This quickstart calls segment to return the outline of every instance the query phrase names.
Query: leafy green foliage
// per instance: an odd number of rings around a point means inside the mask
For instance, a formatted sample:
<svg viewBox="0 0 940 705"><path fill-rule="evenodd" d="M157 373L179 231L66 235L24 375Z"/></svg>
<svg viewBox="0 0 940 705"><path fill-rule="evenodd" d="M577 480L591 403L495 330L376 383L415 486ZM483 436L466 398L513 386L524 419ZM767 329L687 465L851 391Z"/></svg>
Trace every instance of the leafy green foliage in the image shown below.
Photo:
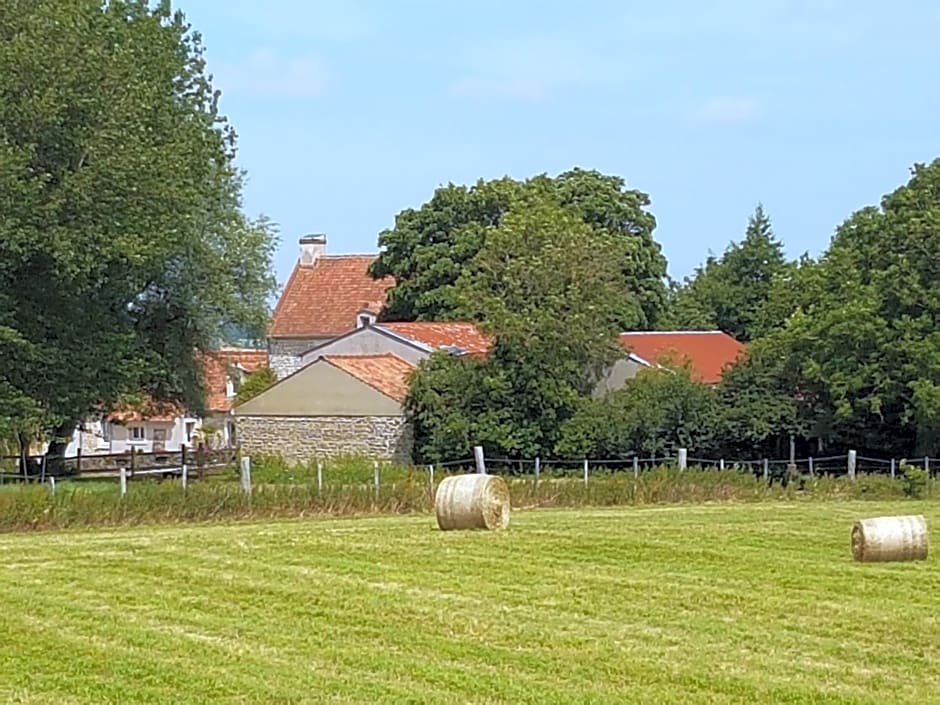
<svg viewBox="0 0 940 705"><path fill-rule="evenodd" d="M419 209L402 210L393 229L384 231L378 239L382 252L371 270L375 277L394 275L398 284L389 292L389 302L382 316L384 320L454 320L470 315L459 299L457 283L465 268L480 252L488 237L519 204L536 201L558 207L596 233L617 242L626 256L619 258L623 287L631 294L620 302L623 306L620 328L651 328L664 303L665 260L652 236L656 220L644 209L650 204L647 194L625 188L622 178L576 169L553 178L543 175L521 182L507 178L479 182L471 187L451 185L438 189L430 201ZM574 237L558 231L558 246L576 249L582 246Z"/></svg>
<svg viewBox="0 0 940 705"><path fill-rule="evenodd" d="M711 449L719 412L717 397L713 389L694 380L688 369L680 368L676 370L643 369L623 387L602 398L585 401L577 413L563 425L556 449L556 455L568 458L627 458L636 455L644 457L660 457L673 454L678 448L691 448L703 453Z"/></svg>
<svg viewBox="0 0 940 705"><path fill-rule="evenodd" d="M145 0L69 0L36 3L17 0L0 4L0 346L19 362L0 368L0 406L22 425L69 432L77 420L97 409L106 409L127 393L145 392L156 399L181 401L197 412L203 407L202 374L196 351L212 346L225 324L262 331L274 282L271 272L273 234L270 222L247 220L240 211L241 176L233 166L235 134L218 111L218 94L208 81L200 38L166 2L151 8Z"/></svg>
<svg viewBox="0 0 940 705"><path fill-rule="evenodd" d="M744 239L739 243L732 243L720 258L711 257L681 286L672 288L668 313L660 323L660 329L681 329L694 330L719 329L742 341L749 341L761 333L770 322L762 310L771 296L771 291L777 280L789 276L793 265L787 262L781 242L774 237L770 221L760 204L749 219Z"/></svg>
<svg viewBox="0 0 940 705"><path fill-rule="evenodd" d="M454 300L474 316L495 341L485 360L437 356L422 366L406 405L416 425L417 446L420 458L438 460L465 456L473 445L481 444L488 452L511 457L531 457L552 452L561 425L594 387L601 374L622 352L615 341L620 322L631 305L636 316L642 315L621 275L630 254L618 238L593 228L550 201L529 198L505 215L499 226L488 229L483 246L454 285Z"/></svg>
<svg viewBox="0 0 940 705"><path fill-rule="evenodd" d="M275 384L278 380L277 376L273 369L269 367L262 367L247 375L239 388L234 400L235 405L242 404L255 397Z"/></svg>

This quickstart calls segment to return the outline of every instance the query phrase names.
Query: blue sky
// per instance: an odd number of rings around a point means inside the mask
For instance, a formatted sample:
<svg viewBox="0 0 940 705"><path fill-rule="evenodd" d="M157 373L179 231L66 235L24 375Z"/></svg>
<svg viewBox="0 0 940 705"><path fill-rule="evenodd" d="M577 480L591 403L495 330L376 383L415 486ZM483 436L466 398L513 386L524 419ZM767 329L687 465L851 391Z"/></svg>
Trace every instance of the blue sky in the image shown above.
<svg viewBox="0 0 940 705"><path fill-rule="evenodd" d="M210 68L223 95L222 107L240 134L239 162L249 175L245 206L250 215L266 214L281 226L281 243L276 262L279 281L285 281L297 257L296 238L307 232L327 232L329 252L375 252L377 236L400 210L425 203L438 185L509 175L517 178L581 167L622 175L630 186L650 193L657 231L673 276L685 276L708 255L741 236L749 213L762 201L790 255L824 250L835 227L850 214L906 181L912 164L940 157L940 50L935 46L940 4L927 0L792 0L636 1L422 0L176 0L205 41Z"/></svg>

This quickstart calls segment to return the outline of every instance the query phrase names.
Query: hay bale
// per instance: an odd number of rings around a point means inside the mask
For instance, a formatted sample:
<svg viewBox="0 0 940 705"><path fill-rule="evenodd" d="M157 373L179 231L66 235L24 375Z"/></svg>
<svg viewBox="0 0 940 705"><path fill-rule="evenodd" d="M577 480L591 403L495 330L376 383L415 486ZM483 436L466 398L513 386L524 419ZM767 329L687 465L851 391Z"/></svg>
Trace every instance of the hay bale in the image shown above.
<svg viewBox="0 0 940 705"><path fill-rule="evenodd" d="M852 530L851 539L853 558L857 561L872 562L926 560L928 552L928 535L926 521L922 515L911 515L907 516L889 516L869 518L856 521Z"/></svg>
<svg viewBox="0 0 940 705"><path fill-rule="evenodd" d="M483 474L467 474L447 477L440 483L435 496L435 508L439 529L444 530L480 529L495 530L505 529L508 525L510 517L510 494L505 481L500 477Z"/></svg>

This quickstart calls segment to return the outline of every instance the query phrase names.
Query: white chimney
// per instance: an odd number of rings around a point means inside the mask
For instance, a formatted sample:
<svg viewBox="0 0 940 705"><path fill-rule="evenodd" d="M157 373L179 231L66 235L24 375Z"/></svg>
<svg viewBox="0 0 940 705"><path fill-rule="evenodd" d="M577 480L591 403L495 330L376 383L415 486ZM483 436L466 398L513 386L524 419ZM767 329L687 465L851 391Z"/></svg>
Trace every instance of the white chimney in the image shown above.
<svg viewBox="0 0 940 705"><path fill-rule="evenodd" d="M312 265L321 257L326 253L326 234L312 234L301 237L299 241L300 247L300 264L305 265Z"/></svg>

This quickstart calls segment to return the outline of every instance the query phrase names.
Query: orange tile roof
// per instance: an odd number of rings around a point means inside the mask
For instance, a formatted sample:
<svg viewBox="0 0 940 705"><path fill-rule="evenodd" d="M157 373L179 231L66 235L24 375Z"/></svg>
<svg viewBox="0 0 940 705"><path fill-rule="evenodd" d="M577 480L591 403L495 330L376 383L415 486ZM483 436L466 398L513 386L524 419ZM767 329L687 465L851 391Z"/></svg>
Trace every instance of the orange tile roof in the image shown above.
<svg viewBox="0 0 940 705"><path fill-rule="evenodd" d="M275 309L269 331L270 337L305 338L338 336L355 327L357 314L365 308L377 314L386 301L386 290L394 285L393 278L373 279L367 271L377 255L323 255L312 265L296 265Z"/></svg>
<svg viewBox="0 0 940 705"><path fill-rule="evenodd" d="M399 335L406 337L434 348L453 346L466 350L468 354L487 354L492 344L491 339L483 333L474 323L466 322L388 322L377 324Z"/></svg>
<svg viewBox="0 0 940 705"><path fill-rule="evenodd" d="M414 365L390 353L375 355L329 355L321 358L352 376L397 401L403 402L408 392L408 374L415 369Z"/></svg>
<svg viewBox="0 0 940 705"><path fill-rule="evenodd" d="M165 423L175 422L176 418L185 415L185 411L181 405L168 402L155 402L149 397L144 400L140 406L133 406L129 404L124 404L113 410L105 417L107 421L123 425L130 423L147 421Z"/></svg>
<svg viewBox="0 0 940 705"><path fill-rule="evenodd" d="M633 332L623 333L618 337L622 346L647 362L657 364L671 356L676 363L690 362L694 376L703 382L711 384L720 381L724 367L734 362L745 349L744 345L732 337L721 331L677 331L673 332Z"/></svg>
<svg viewBox="0 0 940 705"><path fill-rule="evenodd" d="M203 359L205 379L207 408L214 412L227 412L232 408L233 400L226 395L226 385L230 367L241 366L248 374L267 365L267 352L261 349L223 348L207 353Z"/></svg>

